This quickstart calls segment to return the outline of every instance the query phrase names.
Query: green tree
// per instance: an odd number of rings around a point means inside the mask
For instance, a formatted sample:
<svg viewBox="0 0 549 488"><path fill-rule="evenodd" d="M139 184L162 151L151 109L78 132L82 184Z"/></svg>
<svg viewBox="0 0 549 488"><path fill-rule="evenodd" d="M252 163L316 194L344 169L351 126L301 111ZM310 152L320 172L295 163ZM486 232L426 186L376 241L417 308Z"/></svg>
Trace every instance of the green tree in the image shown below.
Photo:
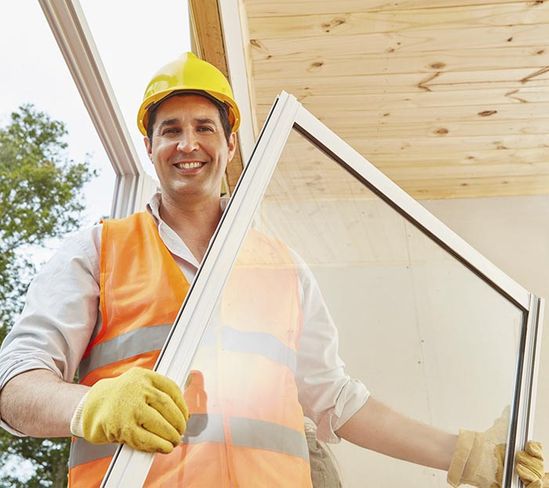
<svg viewBox="0 0 549 488"><path fill-rule="evenodd" d="M67 144L64 140L67 132L64 124L35 109L32 105L22 105L16 112L12 113L8 124L0 129L0 342L4 339L24 303L24 296L30 280L35 271L35 265L28 255L29 247L43 245L47 239L55 238L78 228L80 216L84 208L81 193L83 187L96 173L85 163L76 163L66 157ZM32 478L23 482L15 475L8 473L0 474L0 487L65 487L69 439L44 439L16 438L0 429L0 467L11 457L16 456L31 460L36 472Z"/></svg>

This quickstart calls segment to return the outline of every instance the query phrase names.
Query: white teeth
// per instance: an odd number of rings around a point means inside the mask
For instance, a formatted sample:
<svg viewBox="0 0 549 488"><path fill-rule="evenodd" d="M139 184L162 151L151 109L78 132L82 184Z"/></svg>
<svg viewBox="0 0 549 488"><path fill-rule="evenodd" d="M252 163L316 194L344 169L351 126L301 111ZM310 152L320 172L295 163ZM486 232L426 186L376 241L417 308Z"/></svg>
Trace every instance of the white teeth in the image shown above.
<svg viewBox="0 0 549 488"><path fill-rule="evenodd" d="M179 163L175 165L177 168L182 169L189 169L198 168L202 166L202 163L200 162L182 162L184 163Z"/></svg>

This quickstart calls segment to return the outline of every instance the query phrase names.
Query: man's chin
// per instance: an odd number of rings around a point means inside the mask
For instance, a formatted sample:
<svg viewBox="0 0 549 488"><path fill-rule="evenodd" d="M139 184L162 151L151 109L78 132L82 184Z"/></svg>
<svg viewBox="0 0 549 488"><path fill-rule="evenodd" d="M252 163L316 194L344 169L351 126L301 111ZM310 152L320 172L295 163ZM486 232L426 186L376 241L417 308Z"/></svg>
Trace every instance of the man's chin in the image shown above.
<svg viewBox="0 0 549 488"><path fill-rule="evenodd" d="M167 196L175 202L182 202L190 200L209 200L221 197L219 191L214 191L193 185L178 185L168 188L162 188L161 193Z"/></svg>

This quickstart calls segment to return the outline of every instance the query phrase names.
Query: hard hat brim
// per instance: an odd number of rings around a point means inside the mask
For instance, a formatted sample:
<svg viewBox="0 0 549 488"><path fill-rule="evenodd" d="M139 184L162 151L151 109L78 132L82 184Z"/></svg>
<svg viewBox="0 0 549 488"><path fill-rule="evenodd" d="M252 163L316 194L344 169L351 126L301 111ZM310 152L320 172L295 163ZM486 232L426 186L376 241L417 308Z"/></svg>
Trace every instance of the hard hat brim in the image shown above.
<svg viewBox="0 0 549 488"><path fill-rule="evenodd" d="M212 98L226 105L228 109L229 122L232 132L236 132L240 125L240 112L233 100L221 93L208 90L188 88L181 90L168 89L157 93L142 104L138 112L137 123L139 130L146 137L150 110L158 106L164 101L172 96L189 94L210 95L205 98Z"/></svg>

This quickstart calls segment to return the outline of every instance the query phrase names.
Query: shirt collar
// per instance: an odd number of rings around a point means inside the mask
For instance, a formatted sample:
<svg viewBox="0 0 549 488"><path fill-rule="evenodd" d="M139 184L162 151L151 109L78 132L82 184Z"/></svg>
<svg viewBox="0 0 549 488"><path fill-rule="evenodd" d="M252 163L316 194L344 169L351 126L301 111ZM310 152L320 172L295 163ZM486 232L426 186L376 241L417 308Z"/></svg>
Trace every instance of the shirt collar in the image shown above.
<svg viewBox="0 0 549 488"><path fill-rule="evenodd" d="M146 208L155 220L158 226L160 236L162 240L171 253L197 268L198 268L200 264L191 252L183 240L179 236L167 223L163 221L160 215L161 192L156 192L151 198L148 203ZM229 197L222 197L220 200L220 207L223 213L224 212L229 202Z"/></svg>

